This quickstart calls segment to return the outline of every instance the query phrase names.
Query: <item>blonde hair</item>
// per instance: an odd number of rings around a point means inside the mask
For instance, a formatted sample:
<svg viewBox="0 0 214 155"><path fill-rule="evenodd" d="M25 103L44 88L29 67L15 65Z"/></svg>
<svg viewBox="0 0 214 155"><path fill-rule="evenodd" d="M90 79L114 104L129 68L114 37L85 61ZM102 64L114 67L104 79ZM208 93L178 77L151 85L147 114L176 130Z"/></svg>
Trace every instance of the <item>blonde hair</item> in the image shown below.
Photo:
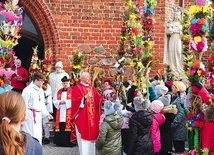
<svg viewBox="0 0 214 155"><path fill-rule="evenodd" d="M21 95L13 91L10 91L0 94L0 105L1 103L0 110L0 144L4 155L24 155L24 140L23 135L19 132L15 131L15 129L9 124L16 124L20 123L22 119L26 112L26 106L24 100ZM8 118L10 121L6 120L8 119L3 119L4 117Z"/></svg>

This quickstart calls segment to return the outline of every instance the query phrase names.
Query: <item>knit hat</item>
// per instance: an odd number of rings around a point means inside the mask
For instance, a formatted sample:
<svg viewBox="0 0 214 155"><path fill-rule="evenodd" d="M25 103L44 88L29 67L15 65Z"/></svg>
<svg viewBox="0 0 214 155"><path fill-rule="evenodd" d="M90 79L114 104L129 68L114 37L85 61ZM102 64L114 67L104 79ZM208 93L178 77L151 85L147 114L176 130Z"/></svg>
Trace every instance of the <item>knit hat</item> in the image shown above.
<svg viewBox="0 0 214 155"><path fill-rule="evenodd" d="M160 113L164 106L164 104L159 100L154 100L151 104L150 106L150 110L156 113Z"/></svg>
<svg viewBox="0 0 214 155"><path fill-rule="evenodd" d="M181 81L174 81L173 84L178 92L182 92L186 91L186 85Z"/></svg>
<svg viewBox="0 0 214 155"><path fill-rule="evenodd" d="M150 87L149 88L149 97L150 101L153 101L157 99L157 96L155 90L153 86L152 86Z"/></svg>
<svg viewBox="0 0 214 155"><path fill-rule="evenodd" d="M120 104L121 103L117 102L114 103L109 100L108 100L104 102L104 111L105 115L108 115L113 114L120 110Z"/></svg>
<svg viewBox="0 0 214 155"><path fill-rule="evenodd" d="M55 65L55 67L58 67L63 68L63 65L61 61L58 61Z"/></svg>
<svg viewBox="0 0 214 155"><path fill-rule="evenodd" d="M169 106L171 103L171 95L169 94L165 94L167 95L164 95L158 98L158 100L160 100L164 105L165 106Z"/></svg>
<svg viewBox="0 0 214 155"><path fill-rule="evenodd" d="M142 110L146 110L150 105L150 102L147 98L146 100L139 96L135 97L133 101L134 107L136 111Z"/></svg>
<svg viewBox="0 0 214 155"><path fill-rule="evenodd" d="M156 85L155 87L155 91L158 96L161 96L167 94L169 89L165 86L163 85Z"/></svg>
<svg viewBox="0 0 214 155"><path fill-rule="evenodd" d="M103 94L104 98L109 99L110 99L111 95L111 94L113 91L113 89L106 89L108 90L104 90Z"/></svg>

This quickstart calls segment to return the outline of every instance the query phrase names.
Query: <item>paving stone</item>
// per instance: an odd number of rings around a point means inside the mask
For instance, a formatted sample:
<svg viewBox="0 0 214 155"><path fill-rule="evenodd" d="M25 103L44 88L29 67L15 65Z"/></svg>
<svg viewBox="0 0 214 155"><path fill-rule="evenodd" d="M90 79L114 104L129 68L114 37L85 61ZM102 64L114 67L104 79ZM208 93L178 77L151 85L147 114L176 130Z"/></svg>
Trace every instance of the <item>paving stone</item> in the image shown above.
<svg viewBox="0 0 214 155"><path fill-rule="evenodd" d="M48 144L42 146L43 148L43 155L79 155L79 153L78 146L72 147L59 147L52 143ZM99 153L95 154L98 155L99 155Z"/></svg>

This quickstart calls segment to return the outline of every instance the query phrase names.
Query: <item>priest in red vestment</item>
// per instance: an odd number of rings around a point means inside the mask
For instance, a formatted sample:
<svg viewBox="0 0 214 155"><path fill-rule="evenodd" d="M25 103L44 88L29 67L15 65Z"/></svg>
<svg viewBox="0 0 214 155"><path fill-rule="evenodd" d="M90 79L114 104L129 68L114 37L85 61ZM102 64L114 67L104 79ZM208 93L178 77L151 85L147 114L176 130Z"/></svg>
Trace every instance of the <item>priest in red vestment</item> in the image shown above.
<svg viewBox="0 0 214 155"><path fill-rule="evenodd" d="M72 108L71 117L74 122L76 130L77 141L79 148L80 155L94 155L96 154L95 147L95 141L97 140L99 133L99 121L100 119L102 102L103 98L101 94L99 94L95 87L94 87L90 84L91 82L91 78L89 73L87 72L83 72L80 76L80 82L73 88L72 95Z"/></svg>

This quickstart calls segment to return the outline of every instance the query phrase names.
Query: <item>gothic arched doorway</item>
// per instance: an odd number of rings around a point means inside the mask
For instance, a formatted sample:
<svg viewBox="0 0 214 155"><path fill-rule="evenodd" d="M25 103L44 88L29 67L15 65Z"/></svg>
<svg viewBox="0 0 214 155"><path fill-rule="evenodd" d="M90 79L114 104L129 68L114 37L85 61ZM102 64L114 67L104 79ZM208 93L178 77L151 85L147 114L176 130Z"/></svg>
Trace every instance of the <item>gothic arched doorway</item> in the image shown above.
<svg viewBox="0 0 214 155"><path fill-rule="evenodd" d="M31 18L29 17L27 12L25 11L23 14L23 19L24 19L22 28L20 33L21 37L19 40L19 44L16 46L15 46L14 50L16 54L15 55L22 61L22 65L26 68L28 69L30 65L31 59L33 52L33 47L38 46L38 55L39 59L43 59L44 57L44 45L42 37L40 32L36 25L32 22Z"/></svg>

